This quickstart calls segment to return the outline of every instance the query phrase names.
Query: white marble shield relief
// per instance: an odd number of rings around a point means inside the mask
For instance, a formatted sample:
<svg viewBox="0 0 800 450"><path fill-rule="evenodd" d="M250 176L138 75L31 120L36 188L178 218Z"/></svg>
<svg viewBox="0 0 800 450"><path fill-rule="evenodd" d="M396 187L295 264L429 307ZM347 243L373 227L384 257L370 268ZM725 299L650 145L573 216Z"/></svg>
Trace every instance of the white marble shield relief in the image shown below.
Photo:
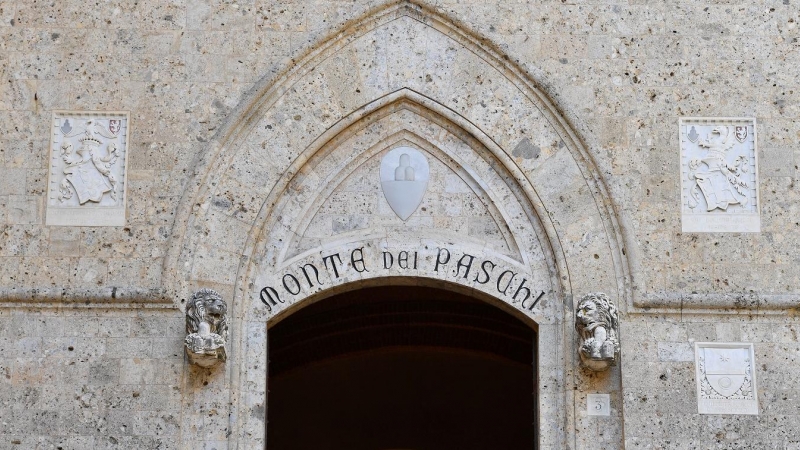
<svg viewBox="0 0 800 450"><path fill-rule="evenodd" d="M680 125L682 206L682 232L760 232L760 208L758 190L758 175L755 118L681 118Z"/></svg>
<svg viewBox="0 0 800 450"><path fill-rule="evenodd" d="M746 343L695 343L695 356L698 399L698 413L703 414L758 414L757 393L754 370L754 349L752 344Z"/></svg>
<svg viewBox="0 0 800 450"><path fill-rule="evenodd" d="M416 210L423 200L429 178L429 167L427 159L423 153L411 147L397 147L388 152L381 161L380 172L381 183L385 198L392 209L403 221L407 220Z"/></svg>
<svg viewBox="0 0 800 450"><path fill-rule="evenodd" d="M705 364L705 379L709 384L714 393L725 397L729 397L741 389L747 378L749 365L745 363L749 356L746 349L740 348L703 348L703 360Z"/></svg>
<svg viewBox="0 0 800 450"><path fill-rule="evenodd" d="M126 177L127 147L129 132L129 117L128 112L54 111L51 133L50 164L46 218L46 224L50 226L120 226L125 224L126 214Z"/></svg>

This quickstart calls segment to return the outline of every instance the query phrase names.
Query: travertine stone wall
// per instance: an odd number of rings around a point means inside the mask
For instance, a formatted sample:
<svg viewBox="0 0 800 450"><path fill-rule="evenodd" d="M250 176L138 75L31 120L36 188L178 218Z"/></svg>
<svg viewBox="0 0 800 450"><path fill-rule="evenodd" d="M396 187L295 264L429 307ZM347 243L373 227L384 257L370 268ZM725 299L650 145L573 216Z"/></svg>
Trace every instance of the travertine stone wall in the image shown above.
<svg viewBox="0 0 800 450"><path fill-rule="evenodd" d="M564 310L547 325L551 337L571 337L571 300L593 283L611 292L621 309L622 365L600 377L575 368L575 354L557 354L548 375L570 393L560 392L551 402L574 433L573 448L800 448L800 411L797 407L798 321L800 258L797 179L799 6L794 0L542 1L495 2L443 0L417 2L414 35L386 32L375 45L359 44L381 55L356 71L347 53L325 62L332 72L305 79L310 84L287 87L296 101L272 125L292 130L304 150L339 118L391 91L405 87L439 93L442 103L464 97L479 129L495 131L499 147L541 191L542 203L559 214L553 219L572 282L581 292L563 291ZM232 448L258 429L232 431L242 409L263 418L263 400L256 396L240 399L229 390L263 392L263 354L248 347L243 334L265 345L263 322L248 322L240 304L239 343L227 367L208 372L187 367L183 358L181 301L196 287L215 287L228 298L251 298L242 281L251 234L262 224L257 214L284 172L253 169L289 163L289 144L260 128L247 139L230 139L256 96L323 48L361 19L395 4L383 1L159 0L107 2L0 0L0 411L0 448L104 449L109 448ZM681 233L677 118L684 116L757 117L762 232L755 234ZM44 216L52 110L130 111L127 224L123 227L45 227ZM483 63L506 75L511 67L553 101L563 120L589 158L576 164L553 129L511 131L495 126L510 108L484 109L514 94L498 90L475 55L453 58L443 38L421 25L426 15L442 17L505 58L501 64ZM761 416L697 416L692 348L695 341L755 342ZM332 234L393 220L388 212L327 217L322 212L310 225L312 241L330 225ZM430 206L444 213L423 224L456 232L464 212L443 194ZM223 178L204 180L203 156L217 152L237 156ZM612 419L585 416L586 393L612 392ZM496 221L487 225L487 246L510 252ZM402 47L410 39L409 54L381 54L379 49ZM461 187L445 178L437 182L440 192ZM193 205L185 190L214 201ZM254 144L226 153L225 141ZM404 66L403 62L424 60L430 54L430 65ZM562 185L546 181L561 174L572 182ZM544 343L569 352L572 342ZM530 115L503 118L510 123L522 123ZM480 209L480 217L494 217L490 209ZM255 158L269 159L265 165L250 164ZM351 92L359 83L373 90ZM207 230L215 242L202 241Z"/></svg>
<svg viewBox="0 0 800 450"><path fill-rule="evenodd" d="M744 313L721 316L687 315L632 316L622 323L623 343L623 373L625 420L625 448L701 448L705 449L758 448L795 449L800 445L800 423L796 385L800 377L797 370L800 326L794 319L783 316L759 316ZM695 391L695 369L694 342L754 342L760 413L758 416L698 415Z"/></svg>
<svg viewBox="0 0 800 450"><path fill-rule="evenodd" d="M180 433L182 386L185 375L182 345L184 330L182 315L147 311L26 309L2 309L0 313L0 440L0 449L78 449L135 448L159 449L176 448Z"/></svg>
<svg viewBox="0 0 800 450"><path fill-rule="evenodd" d="M790 293L798 275L789 268L791 247L781 233L794 227L791 181L795 176L793 139L795 126L793 59L798 16L797 6L776 1L699 3L672 1L657 5L639 2L558 2L492 4L481 2L437 2L438 10L489 40L547 90L588 145L639 245L638 283L643 294L753 291L771 294ZM143 267L157 267L169 240L174 210L197 154L256 81L271 77L347 21L377 7L379 2L172 2L104 3L96 5L5 1L3 5L0 107L2 114L3 175L0 190L8 237L2 253L10 258L3 270L16 273L12 284L21 287L106 285L145 278L158 287L157 275L144 273ZM127 227L94 230L42 228L47 138L45 131L53 109L130 110L133 127L130 154L130 201ZM765 231L756 235L680 235L674 208L679 185L675 118L682 116L756 116L759 121ZM87 279L67 276L69 272L98 272ZM744 249L763 248L758 256ZM759 266L758 272L741 268Z"/></svg>

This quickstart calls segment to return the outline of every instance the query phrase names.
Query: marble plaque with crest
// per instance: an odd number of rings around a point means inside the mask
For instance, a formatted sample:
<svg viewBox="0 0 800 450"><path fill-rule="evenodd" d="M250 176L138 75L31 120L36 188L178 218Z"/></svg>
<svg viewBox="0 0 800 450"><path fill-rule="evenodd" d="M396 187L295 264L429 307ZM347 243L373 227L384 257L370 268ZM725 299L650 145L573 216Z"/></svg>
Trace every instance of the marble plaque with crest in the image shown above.
<svg viewBox="0 0 800 450"><path fill-rule="evenodd" d="M125 112L98 112L54 111L51 132L48 195L46 202L46 224L58 226L123 226L126 221L126 169L129 132L129 114Z"/></svg>
<svg viewBox="0 0 800 450"><path fill-rule="evenodd" d="M759 232L761 228L758 177L756 123L755 118L682 118L679 123L681 178L682 232Z"/></svg>
<svg viewBox="0 0 800 450"><path fill-rule="evenodd" d="M754 347L752 343L728 343L696 342L695 347L695 358L698 410L699 414L727 414L758 415L758 394L756 385Z"/></svg>

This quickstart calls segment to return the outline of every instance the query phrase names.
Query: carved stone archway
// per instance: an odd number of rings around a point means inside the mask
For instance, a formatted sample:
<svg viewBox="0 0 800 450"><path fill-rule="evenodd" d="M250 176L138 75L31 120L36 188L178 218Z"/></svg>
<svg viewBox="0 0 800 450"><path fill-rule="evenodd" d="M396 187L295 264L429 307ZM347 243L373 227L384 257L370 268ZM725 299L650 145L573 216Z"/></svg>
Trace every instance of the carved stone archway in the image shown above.
<svg viewBox="0 0 800 450"><path fill-rule="evenodd" d="M618 371L599 377L581 372L574 352L573 297L592 291L608 291L624 305L631 293L616 217L594 165L580 142L548 98L494 50L438 14L403 1L380 10L351 25L317 47L277 79L263 81L204 152L177 216L173 246L165 264L165 278L178 299L199 287L213 287L231 300L232 332L229 365L212 373L191 368L183 394L186 408L182 430L185 448L197 448L201 442L228 440L228 448L250 449L263 447L266 398L267 326L294 310L342 289L385 282L431 284L470 291L535 323L539 330L540 440L541 448L568 448L593 433L577 423L576 413L586 392L607 391L618 405L621 397ZM370 180L380 156L397 145L409 145L426 154L440 179L432 184L437 200L429 208L438 211L404 223L381 208L380 190L368 183L354 189L355 180ZM417 265L385 267L384 254L415 253ZM198 423L226 420L231 418L222 440L218 432L197 432ZM488 260L495 269L485 284L479 269ZM468 199L469 206L446 204L451 195ZM369 201L357 199L361 192L368 192ZM337 226L335 215L349 218Z"/></svg>

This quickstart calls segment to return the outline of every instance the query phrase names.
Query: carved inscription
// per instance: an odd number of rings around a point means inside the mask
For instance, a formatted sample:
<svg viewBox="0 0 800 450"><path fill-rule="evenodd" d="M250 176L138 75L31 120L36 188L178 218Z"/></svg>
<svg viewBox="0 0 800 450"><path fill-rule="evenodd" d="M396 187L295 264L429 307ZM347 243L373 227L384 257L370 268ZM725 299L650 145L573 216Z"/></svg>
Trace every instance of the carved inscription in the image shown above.
<svg viewBox="0 0 800 450"><path fill-rule="evenodd" d="M610 416L610 394L587 394L587 416Z"/></svg>
<svg viewBox="0 0 800 450"><path fill-rule="evenodd" d="M264 286L259 290L259 300L271 313L293 302L293 298L304 292L311 293L365 273L376 275L396 276L406 272L425 272L435 278L446 278L451 281L470 286L479 286L498 297L505 298L522 310L532 311L546 293L542 290L536 289L527 275L496 261L445 247L434 248L433 258L422 258L422 250L379 250L373 255L367 247L357 247L344 252L323 253L316 259L296 264L277 277L278 283Z"/></svg>

